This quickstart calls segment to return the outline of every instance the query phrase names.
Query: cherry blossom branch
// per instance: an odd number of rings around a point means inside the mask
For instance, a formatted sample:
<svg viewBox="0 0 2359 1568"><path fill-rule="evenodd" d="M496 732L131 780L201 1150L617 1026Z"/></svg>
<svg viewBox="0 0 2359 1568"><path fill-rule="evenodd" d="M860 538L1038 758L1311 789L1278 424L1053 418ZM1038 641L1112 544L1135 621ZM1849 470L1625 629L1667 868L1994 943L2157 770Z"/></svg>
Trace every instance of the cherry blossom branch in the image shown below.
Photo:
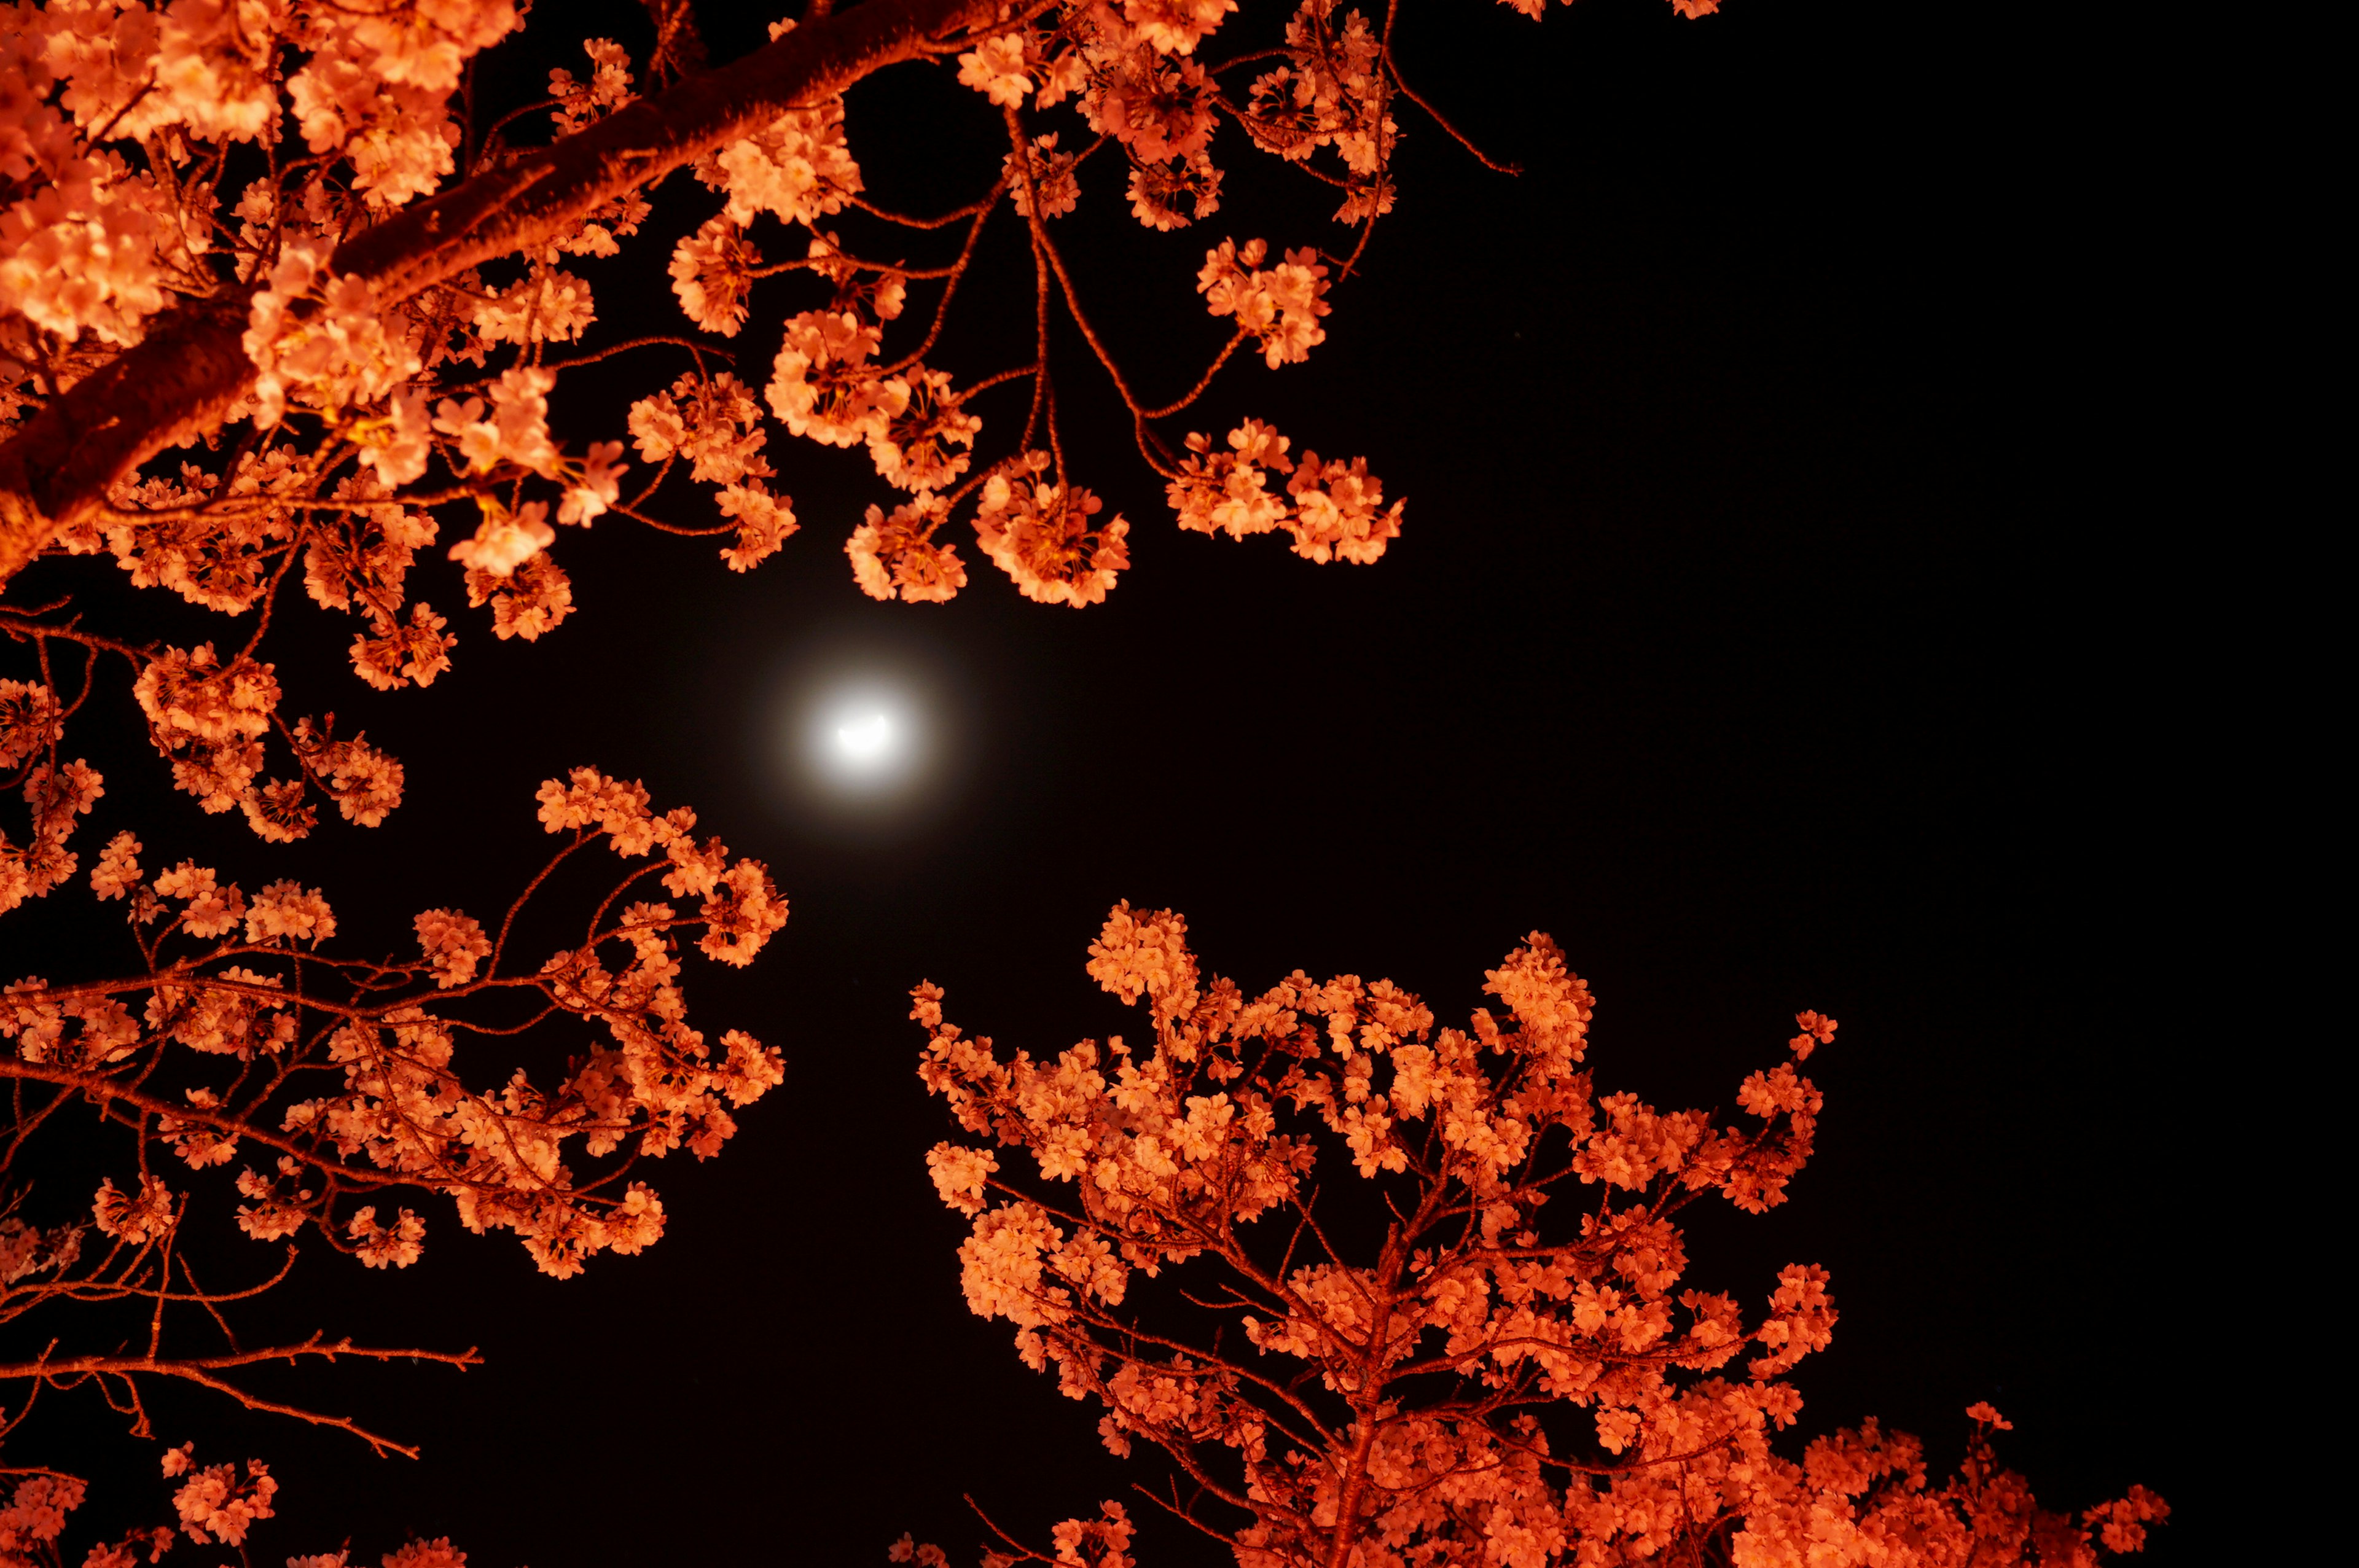
<svg viewBox="0 0 2359 1568"><path fill-rule="evenodd" d="M1035 364L1016 367L984 378L957 395L961 403L969 400L987 390L1006 383L1033 376L1038 373L1039 366Z"/></svg>
<svg viewBox="0 0 2359 1568"><path fill-rule="evenodd" d="M1045 234L1039 216L1040 200L1031 158L1031 148L1015 107L1004 108L1004 120L1025 194L1035 274L1036 364L1032 402L1019 448L1029 450L1043 411L1048 406L1049 384L1049 288L1048 265L1044 253ZM1053 441L1053 416L1051 413L1051 437ZM1064 482L1060 465L1059 479Z"/></svg>
<svg viewBox="0 0 2359 1568"><path fill-rule="evenodd" d="M283 1136L267 1132L241 1119L217 1114L206 1108L161 1099L122 1086L105 1076L28 1062L0 1054L0 1078L46 1083L75 1089L87 1096L255 1141L359 1185L387 1187L418 1184L415 1175L381 1173L324 1159L319 1152Z"/></svg>
<svg viewBox="0 0 2359 1568"><path fill-rule="evenodd" d="M1395 87L1486 168L1509 176L1519 176L1523 171L1519 165L1495 161L1428 101L1409 87L1400 70L1392 48L1392 31L1399 8L1400 0L1388 0L1382 48L1384 62Z"/></svg>
<svg viewBox="0 0 2359 1568"><path fill-rule="evenodd" d="M708 537L736 534L739 526L733 523L706 526L691 526L668 523L638 510L635 505L609 504L608 511L669 535L684 537Z"/></svg>
<svg viewBox="0 0 2359 1568"><path fill-rule="evenodd" d="M1126 1340L1155 1345L1177 1354L1201 1359L1260 1388L1292 1410L1306 1424L1307 1433L1293 1433L1299 1442L1315 1433L1318 1442L1331 1441L1332 1433L1316 1410L1289 1389L1243 1363L1232 1361L1190 1342L1144 1329L1132 1320L1114 1316L1082 1302L1060 1304L1035 1296L1037 1305L1081 1318L1103 1329L1121 1334ZM1091 1342L1093 1350L1122 1356L1102 1343ZM1154 1365L1143 1357L1122 1357L1139 1365ZM1266 1412L1283 1428L1283 1422L1273 1412Z"/></svg>
<svg viewBox="0 0 2359 1568"><path fill-rule="evenodd" d="M647 185L709 151L766 124L787 109L833 94L887 65L924 56L928 45L991 20L997 0L870 0L844 13L809 22L744 59L627 105L593 124L498 169L487 170L345 241L331 259L332 270L370 283L380 307L404 300L484 262L544 244L587 219L608 200ZM242 348L253 284L185 300L149 323L143 341L60 395L0 446L0 584L14 577L66 524L80 519L123 476L162 448L216 426L252 384L256 371Z"/></svg>
<svg viewBox="0 0 2359 1568"><path fill-rule="evenodd" d="M1222 349L1192 388L1174 402L1157 408L1137 410L1141 420L1164 418L1182 411L1204 395L1218 373L1236 351L1252 334L1241 327Z"/></svg>
<svg viewBox="0 0 2359 1568"><path fill-rule="evenodd" d="M547 368L560 372L599 362L641 347L655 346L676 346L688 349L696 356L701 370L703 353L726 353L725 349L693 340L668 335L649 335L636 338L592 352L560 361L547 362Z"/></svg>
<svg viewBox="0 0 2359 1568"><path fill-rule="evenodd" d="M215 1357L176 1358L155 1357L92 1356L0 1365L0 1380L31 1379L47 1386L63 1388L80 1380L158 1376L193 1383L230 1397L248 1410L290 1417L310 1424L343 1430L364 1440L376 1454L418 1458L419 1449L395 1442L344 1417L331 1416L255 1395L216 1375L221 1372L281 1359L291 1363L309 1356L333 1361L339 1355L384 1362L404 1358L466 1368L484 1364L474 1346L463 1352L355 1346L348 1338L327 1344L317 1335L300 1343Z"/></svg>
<svg viewBox="0 0 2359 1568"><path fill-rule="evenodd" d="M1007 180L1004 175L974 214L958 258L947 272L944 288L926 337L917 349L887 368L886 373L897 374L919 362L932 347L940 333L955 294L973 258L982 230L1006 190Z"/></svg>
<svg viewBox="0 0 2359 1568"><path fill-rule="evenodd" d="M974 202L932 219L915 218L883 208L856 194L846 193L843 199L849 205L881 220L901 226L922 231L936 230L990 211L1005 189L1005 179L986 196Z"/></svg>

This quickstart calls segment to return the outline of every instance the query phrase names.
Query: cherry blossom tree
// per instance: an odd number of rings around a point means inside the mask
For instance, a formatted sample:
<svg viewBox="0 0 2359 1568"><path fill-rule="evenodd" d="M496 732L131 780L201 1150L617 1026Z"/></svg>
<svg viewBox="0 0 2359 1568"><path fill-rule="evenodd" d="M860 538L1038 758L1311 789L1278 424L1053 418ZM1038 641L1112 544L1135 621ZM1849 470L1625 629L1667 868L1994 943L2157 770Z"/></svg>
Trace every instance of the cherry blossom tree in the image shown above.
<svg viewBox="0 0 2359 1568"><path fill-rule="evenodd" d="M1504 1014L1479 1008L1460 1030L1390 981L1293 974L1258 996L1201 971L1180 916L1124 904L1090 948L1090 977L1146 1015L1141 1033L1009 1057L945 1020L940 989L918 987L912 1016L929 1033L919 1073L970 1140L938 1143L927 1162L942 1201L973 1222L959 1254L970 1309L1015 1325L1017 1355L1101 1411L1098 1434L1115 1455L1163 1461L1133 1499L1060 1524L1045 1546L1001 1536L984 1561L1130 1568L1136 1505L1166 1512L1228 1546L1244 1568L1457 1563L1723 1563L1737 1568L2097 1563L2099 1552L2136 1552L2168 1507L2141 1487L2074 1519L2039 1509L2024 1479L1998 1466L1990 1439L2009 1423L1980 1402L1962 1468L1936 1486L1918 1440L1868 1422L1815 1439L1796 1461L1773 1444L1802 1408L1788 1374L1830 1341L1838 1316L1823 1269L1789 1265L1752 1314L1734 1294L1691 1286L1682 1212L1717 1196L1753 1215L1781 1204L1810 1152L1822 1097L1801 1067L1836 1035L1835 1020L1804 1011L1783 1059L1738 1086L1734 1116L1651 1108L1629 1093L1598 1093L1587 1061L1593 995L1538 932L1484 977ZM895 1560L944 1560L904 1539Z"/></svg>
<svg viewBox="0 0 2359 1568"><path fill-rule="evenodd" d="M646 790L583 768L540 788L538 820L560 845L493 929L454 908L418 913L413 957L337 957L338 918L323 892L282 879L248 892L186 860L149 877L134 834L115 835L89 879L98 899L125 902L132 968L117 978L55 984L27 977L0 991L0 1076L12 1090L0 1164L0 1324L40 1328L45 1349L0 1368L0 1442L24 1423L43 1391L94 1388L139 1436L155 1435L145 1391L160 1380L197 1386L256 1410L350 1433L379 1454L416 1451L351 1419L253 1392L239 1374L266 1364L407 1357L467 1367L474 1349L364 1346L322 1335L263 1346L240 1341L228 1314L286 1280L303 1243L347 1254L364 1269L406 1270L420 1259L434 1197L473 1232L512 1231L543 1273L569 1278L599 1252L636 1253L661 1237L666 1214L642 1169L679 1149L710 1159L736 1131L732 1115L781 1081L779 1053L733 1029L714 1040L687 1022L681 944L727 966L748 965L788 914L764 868L694 834L692 811L653 812ZM194 1468L189 1444L165 1454L181 1530L193 1540L236 1546L271 1508L277 1484L260 1461ZM555 875L603 848L625 862L595 899L577 943L534 963L515 950L518 918ZM0 1563L46 1561L85 1483L44 1468L26 1473L0 1522ZM113 1170L77 1207L25 1180L47 1145L103 1146ZM237 1257L183 1244L199 1208L233 1209L235 1227L256 1249ZM579 1044L582 1024L604 1035L537 1083L517 1049L549 1036ZM159 1552L173 1533L165 1528L90 1553L90 1568L126 1568L141 1539ZM406 1568L454 1568L456 1558L397 1554Z"/></svg>

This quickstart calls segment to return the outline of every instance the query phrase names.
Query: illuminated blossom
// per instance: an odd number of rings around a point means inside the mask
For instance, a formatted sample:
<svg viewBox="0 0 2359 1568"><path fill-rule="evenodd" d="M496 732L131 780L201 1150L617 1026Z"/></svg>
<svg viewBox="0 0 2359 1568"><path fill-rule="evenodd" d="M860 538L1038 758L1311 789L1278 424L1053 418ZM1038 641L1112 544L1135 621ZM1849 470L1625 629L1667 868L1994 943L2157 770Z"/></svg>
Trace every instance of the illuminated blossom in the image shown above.
<svg viewBox="0 0 2359 1568"><path fill-rule="evenodd" d="M1201 152L1186 159L1133 168L1127 189L1134 214L1142 224L1163 232L1211 216L1219 210L1222 173Z"/></svg>
<svg viewBox="0 0 2359 1568"><path fill-rule="evenodd" d="M93 892L103 901L125 896L136 887L141 880L141 872L136 857L142 847L135 835L126 830L116 834L107 844L91 877Z"/></svg>
<svg viewBox="0 0 2359 1568"><path fill-rule="evenodd" d="M448 989L473 979L479 962L492 953L491 944L477 921L455 911L430 910L417 915L414 924L420 946L433 969L437 988Z"/></svg>
<svg viewBox="0 0 2359 1568"><path fill-rule="evenodd" d="M589 81L578 81L569 70L553 68L549 75L549 96L559 105L551 114L552 126L560 136L579 130L630 101L632 78L625 51L612 39L588 38L582 44L592 68Z"/></svg>
<svg viewBox="0 0 2359 1568"><path fill-rule="evenodd" d="M761 264L758 252L745 241L741 226L725 215L708 220L696 232L679 241L669 266L674 290L686 314L699 328L734 337L745 323L754 269Z"/></svg>
<svg viewBox="0 0 2359 1568"><path fill-rule="evenodd" d="M197 797L207 811L221 812L235 805L262 764L261 736L267 732L279 693L273 668L242 654L222 665L211 643L189 651L168 648L148 664L134 685L134 695L147 719L158 748L172 759L176 784Z"/></svg>
<svg viewBox="0 0 2359 1568"><path fill-rule="evenodd" d="M949 515L948 503L937 495L922 492L887 514L876 505L868 506L865 520L845 544L859 589L873 599L928 602L947 601L966 585L966 572L954 546L935 541L934 535Z"/></svg>
<svg viewBox="0 0 2359 1568"><path fill-rule="evenodd" d="M1378 559L1399 530L1403 503L1397 501L1384 511L1381 481L1367 473L1365 459L1321 464L1315 452L1306 451L1286 486L1295 503L1294 515L1287 525L1296 537L1295 553L1322 563L1332 557L1363 565Z"/></svg>
<svg viewBox="0 0 2359 1568"><path fill-rule="evenodd" d="M285 938L309 942L313 947L336 933L336 922L325 897L317 889L307 889L293 881L281 881L266 885L255 898L245 919L245 936L248 943L264 944Z"/></svg>
<svg viewBox="0 0 2359 1568"><path fill-rule="evenodd" d="M736 543L721 550L722 558L733 571L747 571L776 552L799 526L788 497L771 495L760 479L749 479L745 483L724 485L717 498L722 514L737 523Z"/></svg>
<svg viewBox="0 0 2359 1568"><path fill-rule="evenodd" d="M962 410L946 373L915 366L907 377L908 396L905 407L889 420L882 431L868 438L869 449L879 475L902 489L918 492L943 490L968 470L973 443L983 421Z"/></svg>
<svg viewBox="0 0 2359 1568"><path fill-rule="evenodd" d="M1290 516L1283 496L1267 489L1270 471L1281 476L1291 471L1293 465L1285 455L1290 442L1257 421L1249 420L1228 437L1231 451L1213 451L1208 437L1197 432L1186 438L1190 456L1182 460L1180 475L1166 488L1181 528L1205 533L1222 531L1238 538L1270 531Z"/></svg>
<svg viewBox="0 0 2359 1568"><path fill-rule="evenodd" d="M354 1212L347 1224L347 1235L354 1244L354 1251L364 1264L371 1268L406 1269L420 1258L425 1227L422 1220L409 1209L401 1210L395 1224L389 1227L377 1224L375 1206L364 1206Z"/></svg>
<svg viewBox="0 0 2359 1568"><path fill-rule="evenodd" d="M959 56L959 80L963 84L984 93L993 103L1011 108L1019 108L1035 85L1025 70L1026 42L1020 35L1005 35L985 40L978 49Z"/></svg>
<svg viewBox="0 0 2359 1568"><path fill-rule="evenodd" d="M505 579L555 541L555 531L544 521L549 509L544 502L529 502L514 514L492 501L484 505L483 518L473 537L452 546L448 557L473 571Z"/></svg>
<svg viewBox="0 0 2359 1568"><path fill-rule="evenodd" d="M558 511L560 524L587 525L619 502L621 476L630 466L617 461L623 449L621 441L593 442L588 448L579 470L569 484Z"/></svg>
<svg viewBox="0 0 2359 1568"><path fill-rule="evenodd" d="M362 461L370 466L379 484L387 489L413 481L425 472L430 458L430 423L426 409L426 393L415 391L392 397L384 415L356 422L346 431L359 448Z"/></svg>
<svg viewBox="0 0 2359 1568"><path fill-rule="evenodd" d="M292 729L292 744L309 776L329 792L345 818L364 826L375 826L401 801L405 777L400 762L367 743L359 733L339 741L303 718Z"/></svg>
<svg viewBox="0 0 2359 1568"><path fill-rule="evenodd" d="M117 1191L111 1178L101 1182L93 1206L93 1218L101 1234L136 1246L160 1238L175 1225L177 1217L173 1195L159 1179L143 1175L130 1197Z"/></svg>
<svg viewBox="0 0 2359 1568"><path fill-rule="evenodd" d="M1026 597L1043 603L1083 606L1102 600L1128 562L1126 522L1119 516L1101 524L1093 522L1103 503L1087 490L1035 478L1048 468L1046 454L1033 453L1012 473L995 473L985 485L976 524L979 543L986 555L1006 572Z"/></svg>
<svg viewBox="0 0 2359 1568"><path fill-rule="evenodd" d="M332 409L380 400L419 371L421 360L399 322L389 322L377 310L373 287L364 278L332 276L325 267L331 247L322 239L288 244L270 275L269 286L254 296L243 347L258 370L255 389L257 425L266 428L278 422L290 393L314 406Z"/></svg>
<svg viewBox="0 0 2359 1568"><path fill-rule="evenodd" d="M867 362L882 342L880 330L850 312L803 312L788 321L785 342L776 359L766 399L792 434L842 448L888 437L892 422L909 404L909 383L900 376L887 376Z"/></svg>
<svg viewBox="0 0 2359 1568"><path fill-rule="evenodd" d="M1190 54L1201 38L1219 27L1225 16L1238 10L1236 0L1122 0L1125 18L1147 43L1162 53Z"/></svg>
<svg viewBox="0 0 2359 1568"><path fill-rule="evenodd" d="M21 763L49 747L60 733L60 708L54 695L46 685L0 679L0 772L12 772Z"/></svg>
<svg viewBox="0 0 2359 1568"><path fill-rule="evenodd" d="M1059 134L1051 133L1034 138L1022 163L1012 150L1002 165L1017 212L1030 217L1036 194L1041 217L1053 219L1073 211L1078 204L1080 190L1075 167L1078 157L1071 152L1058 154Z"/></svg>
<svg viewBox="0 0 2359 1568"><path fill-rule="evenodd" d="M517 282L496 295L473 302L473 324L485 344L560 342L578 340L596 318L590 287L583 280L552 266L536 264Z"/></svg>
<svg viewBox="0 0 2359 1568"><path fill-rule="evenodd" d="M663 461L678 455L690 459L694 481L725 485L768 477L772 470L759 451L767 439L759 407L745 384L724 371L708 379L691 375L679 378L669 391L634 403L627 424L640 456L649 461Z"/></svg>
<svg viewBox="0 0 2359 1568"><path fill-rule="evenodd" d="M804 223L838 211L864 189L861 173L845 146L842 101L836 98L810 108L790 109L755 135L732 142L696 166L697 178L725 191L727 220L742 227L764 211L788 223Z"/></svg>
<svg viewBox="0 0 2359 1568"><path fill-rule="evenodd" d="M1215 93L1209 73L1194 59L1173 59L1136 35L1119 44L1110 30L1095 56L1080 106L1092 129L1116 140L1137 164L1159 164L1198 157L1206 151L1215 123Z"/></svg>
<svg viewBox="0 0 2359 1568"><path fill-rule="evenodd" d="M1317 322L1332 308L1325 300L1328 270L1311 250L1288 251L1278 266L1262 268L1267 249L1259 239L1240 248L1226 240L1208 254L1197 285L1212 316L1234 316L1240 330L1257 338L1270 368L1307 359L1309 349L1324 341L1325 331Z"/></svg>
<svg viewBox="0 0 2359 1568"><path fill-rule="evenodd" d="M241 1545L255 1523L275 1516L272 1502L278 1486L261 1462L246 1460L242 1480L234 1464L216 1465L189 1473L190 1477L175 1492L172 1499L183 1530L193 1541L202 1543L209 1538L230 1546Z"/></svg>

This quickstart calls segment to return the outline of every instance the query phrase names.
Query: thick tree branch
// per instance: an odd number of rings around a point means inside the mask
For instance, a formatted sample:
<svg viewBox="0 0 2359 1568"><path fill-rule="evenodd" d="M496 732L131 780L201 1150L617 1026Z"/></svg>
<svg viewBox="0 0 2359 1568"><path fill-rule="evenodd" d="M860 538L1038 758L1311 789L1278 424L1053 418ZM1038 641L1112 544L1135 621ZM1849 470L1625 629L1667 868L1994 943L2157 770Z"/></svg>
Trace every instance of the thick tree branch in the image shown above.
<svg viewBox="0 0 2359 1568"><path fill-rule="evenodd" d="M926 45L996 16L999 0L871 0L808 23L746 58L634 103L596 124L401 212L340 246L331 266L369 279L382 306L407 298L481 263L548 243L605 203L764 125L784 110L832 96L878 69L928 53ZM11 579L68 523L102 503L110 486L157 451L217 425L251 384L255 372L242 347L251 287L184 303L153 320L144 341L55 399L0 449L0 585Z"/></svg>

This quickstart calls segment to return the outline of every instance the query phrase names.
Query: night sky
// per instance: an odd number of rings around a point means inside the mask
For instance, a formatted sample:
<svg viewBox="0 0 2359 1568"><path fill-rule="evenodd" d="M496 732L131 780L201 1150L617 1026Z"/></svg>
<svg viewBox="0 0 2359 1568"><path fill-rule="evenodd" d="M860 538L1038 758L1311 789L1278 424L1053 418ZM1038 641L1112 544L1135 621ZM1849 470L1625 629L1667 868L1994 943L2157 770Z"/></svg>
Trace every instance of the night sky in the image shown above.
<svg viewBox="0 0 2359 1568"><path fill-rule="evenodd" d="M2143 619L2071 457L2099 349L2071 295L2108 208L2083 182L2099 133L2066 86L2096 49L2049 9L1731 0L1727 16L1682 24L1658 0L1585 0L1536 27L1497 5L1408 7L1403 68L1518 178L1489 174L1409 112L1400 198L1306 365L1232 370L1195 427L1259 416L1324 456L1361 455L1408 505L1403 536L1375 567L1310 566L1282 543L1180 535L1071 331L1057 345L1076 475L1133 520L1134 568L1086 612L1027 603L970 546L971 587L947 607L870 603L853 589L840 543L882 487L854 457L771 436L804 531L753 575L614 518L559 543L580 608L538 646L495 643L484 612L457 612L456 669L429 693L369 693L341 665L349 626L300 605L275 654L295 712L330 707L408 762L409 800L384 827L273 850L164 791L124 709L79 732L109 780L92 836L135 820L157 854L215 853L226 877L323 881L354 949L403 946L414 910L451 903L488 917L537 865L536 782L585 762L632 778L772 866L794 916L749 972L690 960L690 1022L783 1044L789 1073L718 1161L654 1167L671 1222L660 1246L563 1283L538 1277L513 1238L472 1238L433 1201L425 1263L395 1279L312 1256L255 1320L485 1350L487 1368L338 1369L313 1397L425 1446L419 1464L190 1402L163 1435L266 1456L288 1487L259 1557L446 1533L487 1568L684 1561L869 1563L905 1528L972 1558L962 1492L1029 1531L1121 1492L1089 1409L1060 1400L959 1296L956 1219L935 1200L921 1155L951 1125L917 1083L907 988L940 982L954 1021L1037 1054L1129 1024L1082 971L1085 946L1115 899L1183 911L1205 966L1258 989L1294 968L1391 977L1455 1021L1526 931L1549 931L1601 998L1592 1054L1600 1084L1668 1105L1723 1106L1810 1006L1843 1021L1811 1073L1829 1097L1816 1159L1768 1217L1709 1211L1691 1227L1690 1283L1758 1304L1784 1261L1826 1264L1843 1315L1833 1346L1799 1370L1807 1433L1873 1414L1922 1436L1946 1476L1977 1399L2015 1421L2001 1454L2057 1509L2151 1485L2180 1509L2149 1560L2198 1562L2212 1515L2173 1412L2174 1235L2195 1189L2170 1063L2199 1037L2171 865L2158 857ZM1097 311L1158 396L1222 337L1191 288L1203 247L1226 235L1341 245L1328 190L1281 178L1223 130L1232 200L1209 224L1160 239L1120 221L1114 168L1094 168L1072 235ZM787 759L797 707L836 676L881 672L921 694L940 766L895 810L860 809L810 787ZM853 92L851 143L880 199L922 207L969 198L992 178L992 114L948 78L904 71ZM1015 224L1002 223L971 316L938 357L969 379L1016 362L1031 298ZM603 264L600 335L674 320L661 256L711 200L677 179L646 258ZM655 362L560 388L560 435L620 435L624 399L685 368ZM153 1452L119 1442L86 1394L52 1462L130 1457L144 1515ZM761 296L738 369L758 386L794 295ZM177 641L222 631L149 595L119 605ZM759 41L752 13L706 18L717 58ZM986 449L1021 416L1012 391L982 405ZM33 909L46 936L82 940L82 914ZM679 521L712 520L683 485Z"/></svg>

